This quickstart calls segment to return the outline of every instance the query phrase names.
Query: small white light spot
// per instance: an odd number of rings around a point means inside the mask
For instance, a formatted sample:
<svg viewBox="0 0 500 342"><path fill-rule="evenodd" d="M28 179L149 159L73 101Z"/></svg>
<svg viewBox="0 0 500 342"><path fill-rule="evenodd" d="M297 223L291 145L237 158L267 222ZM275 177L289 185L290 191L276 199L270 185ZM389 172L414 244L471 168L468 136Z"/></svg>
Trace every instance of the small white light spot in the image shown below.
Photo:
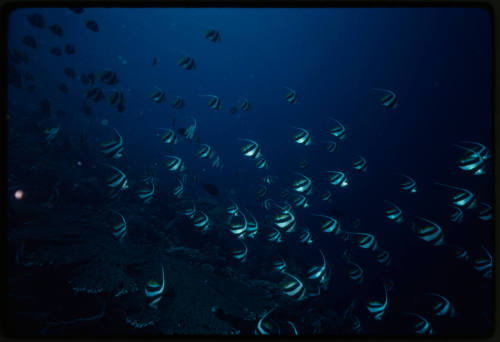
<svg viewBox="0 0 500 342"><path fill-rule="evenodd" d="M18 200L22 199L24 195L24 194L23 190L19 189L18 191L17 189L14 195L14 197Z"/></svg>

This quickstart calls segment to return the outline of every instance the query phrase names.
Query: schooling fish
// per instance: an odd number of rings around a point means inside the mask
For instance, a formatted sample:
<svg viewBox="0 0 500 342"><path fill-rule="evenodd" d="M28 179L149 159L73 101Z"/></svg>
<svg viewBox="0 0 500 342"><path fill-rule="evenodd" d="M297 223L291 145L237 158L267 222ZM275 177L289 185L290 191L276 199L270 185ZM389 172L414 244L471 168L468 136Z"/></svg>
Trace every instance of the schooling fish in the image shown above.
<svg viewBox="0 0 500 342"><path fill-rule="evenodd" d="M464 215L462 210L458 207L450 204L449 206L450 206L454 208L454 212L451 214L450 219L452 222L459 223L459 224L462 223L463 217Z"/></svg>
<svg viewBox="0 0 500 342"><path fill-rule="evenodd" d="M161 135L160 139L163 143L170 144L177 144L178 140L177 135L174 130L166 128L160 128L158 129L163 130L166 132Z"/></svg>
<svg viewBox="0 0 500 342"><path fill-rule="evenodd" d="M307 130L298 127L296 128L299 132L294 135L294 141L298 144L304 144L302 145L307 146L311 145L312 139L311 140L311 135Z"/></svg>
<svg viewBox="0 0 500 342"><path fill-rule="evenodd" d="M180 98L182 97L177 96L170 104L172 108L176 109L180 109L184 107L184 99Z"/></svg>
<svg viewBox="0 0 500 342"><path fill-rule="evenodd" d="M23 37L23 43L27 46L33 49L37 49L37 45L38 45L36 40L33 36L27 35Z"/></svg>
<svg viewBox="0 0 500 342"><path fill-rule="evenodd" d="M203 232L207 231L210 227L210 221L208 217L204 212L200 211L198 211L195 216L193 220L193 224L195 228L199 229L202 233Z"/></svg>
<svg viewBox="0 0 500 342"><path fill-rule="evenodd" d="M162 280L161 285L157 282L154 280L150 280L147 284L146 288L145 289L145 293L148 300L149 301L148 306L152 308L157 309L157 305L162 298L163 293L165 288L165 285L164 268L162 264Z"/></svg>
<svg viewBox="0 0 500 342"><path fill-rule="evenodd" d="M360 158L352 164L354 169L361 172L365 172L367 169L367 164L366 159L361 156L357 156Z"/></svg>
<svg viewBox="0 0 500 342"><path fill-rule="evenodd" d="M212 42L218 42L221 40L220 35L220 34L218 31L211 29L204 31L204 35L206 39Z"/></svg>
<svg viewBox="0 0 500 342"><path fill-rule="evenodd" d="M186 70L191 70L196 68L196 67L194 59L188 56L183 56L179 58L177 62L179 66Z"/></svg>
<svg viewBox="0 0 500 342"><path fill-rule="evenodd" d="M311 245L313 242L312 236L309 229L308 228L304 228L301 233L299 237L299 241L302 243L309 245Z"/></svg>
<svg viewBox="0 0 500 342"><path fill-rule="evenodd" d="M487 249L483 246L481 246L484 251L486 252L487 256L487 258L481 258L475 259L473 263L473 267L478 271L483 273L483 277L486 278L491 278L492 276L493 257L492 256Z"/></svg>
<svg viewBox="0 0 500 342"><path fill-rule="evenodd" d="M330 191L328 190L327 190L322 194L321 199L323 201L327 201L325 202L331 203L332 201L332 195Z"/></svg>
<svg viewBox="0 0 500 342"><path fill-rule="evenodd" d="M342 140L343 139L344 139L346 134L346 130L344 126L337 120L329 117L328 119L335 121L337 124L338 125L330 129L330 134Z"/></svg>
<svg viewBox="0 0 500 342"><path fill-rule="evenodd" d="M291 210L287 210L275 216L273 221L274 223L278 228L282 229L287 233L293 232L295 230L296 224L296 220L295 216Z"/></svg>
<svg viewBox="0 0 500 342"><path fill-rule="evenodd" d="M112 188L115 188L120 190L124 190L128 188L128 181L126 176L124 172L123 172L119 169L111 165L105 164L105 165L110 167L116 171L116 173L112 175L112 176L106 179L107 185Z"/></svg>
<svg viewBox="0 0 500 342"><path fill-rule="evenodd" d="M86 20L85 23L86 27L90 30L94 32L99 32L99 28L97 22L94 20Z"/></svg>
<svg viewBox="0 0 500 342"><path fill-rule="evenodd" d="M155 189L155 185L154 181L149 181L150 186L148 187L146 186L139 189L138 193L137 193L139 198L142 200L144 204L148 204L151 203Z"/></svg>
<svg viewBox="0 0 500 342"><path fill-rule="evenodd" d="M277 176L267 175L263 178L264 183L268 184L270 185L275 183L277 178Z"/></svg>
<svg viewBox="0 0 500 342"><path fill-rule="evenodd" d="M45 27L45 22L43 16L38 13L33 13L35 14L28 15L27 18L29 23L33 26L40 29Z"/></svg>
<svg viewBox="0 0 500 342"><path fill-rule="evenodd" d="M436 182L434 183L438 185L461 191L459 193L452 197L452 203L462 208L463 207L467 209L471 209L475 207L477 202L473 194L468 190L464 188L461 188L449 185Z"/></svg>
<svg viewBox="0 0 500 342"><path fill-rule="evenodd" d="M312 193L312 182L310 178L298 172L293 172L297 175L301 177L301 178L293 182L293 190L300 193L304 193L308 195Z"/></svg>
<svg viewBox="0 0 500 342"><path fill-rule="evenodd" d="M110 85L114 84L118 82L117 76L115 72L107 70L97 74L97 78L103 83Z"/></svg>
<svg viewBox="0 0 500 342"><path fill-rule="evenodd" d="M183 130L182 130L181 134L187 139L189 140L193 139L196 130L197 124L197 122L195 118L193 116L192 120L193 118L194 123Z"/></svg>
<svg viewBox="0 0 500 342"><path fill-rule="evenodd" d="M387 203L391 206L391 208L385 211L386 217L389 219L398 223L402 223L403 221L403 217L402 210L396 205L393 202L386 200L383 201Z"/></svg>
<svg viewBox="0 0 500 342"><path fill-rule="evenodd" d="M415 193L417 190L417 186L415 181L410 177L406 175L403 174L401 175L407 179L407 181L400 184L403 190L408 191L412 192L410 193Z"/></svg>
<svg viewBox="0 0 500 342"><path fill-rule="evenodd" d="M122 107L123 108L125 100L124 97L123 92L120 91L115 89L110 89L112 90L107 90L111 92L109 96L108 96L106 100L107 104L118 109L119 111Z"/></svg>
<svg viewBox="0 0 500 342"><path fill-rule="evenodd" d="M64 33L62 28L61 26L57 24L53 24L48 27L51 32L56 35L60 37L62 37Z"/></svg>
<svg viewBox="0 0 500 342"><path fill-rule="evenodd" d="M391 261L389 252L384 250L385 251L380 251L377 253L376 254L376 258L377 262L378 262L385 265L385 266L389 266L389 265Z"/></svg>
<svg viewBox="0 0 500 342"><path fill-rule="evenodd" d="M192 206L184 210L184 215L191 219L193 219L197 211L196 210L196 206L194 202L192 202Z"/></svg>
<svg viewBox="0 0 500 342"><path fill-rule="evenodd" d="M110 157L114 159L118 159L118 158L122 157L122 153L124 149L123 144L123 139L119 133L114 127L113 129L116 135L117 140L113 140L101 144L101 152Z"/></svg>
<svg viewBox="0 0 500 342"><path fill-rule="evenodd" d="M484 221L489 221L491 220L493 216L492 208L493 207L488 204L483 202L479 202L479 203L482 207L478 215L478 218Z"/></svg>
<svg viewBox="0 0 500 342"><path fill-rule="evenodd" d="M416 319L413 325L413 329L416 334L423 335L433 335L433 331L432 327L428 321L428 320L419 314L410 312L406 312L405 314L413 317L416 318Z"/></svg>
<svg viewBox="0 0 500 342"><path fill-rule="evenodd" d="M307 199L304 195L300 194L295 194L292 199L292 203L293 202L295 206L300 207L307 208L309 207L309 203Z"/></svg>
<svg viewBox="0 0 500 342"><path fill-rule="evenodd" d="M94 87L87 89L84 94L84 96L88 99L92 100L96 103L104 99L104 95L103 91L99 88L95 88Z"/></svg>
<svg viewBox="0 0 500 342"><path fill-rule="evenodd" d="M113 237L119 241L122 241L125 236L126 236L127 232L127 223L125 219L119 212L112 210L115 214L119 215L121 219L121 222L113 226Z"/></svg>
<svg viewBox="0 0 500 342"><path fill-rule="evenodd" d="M376 251L378 247L378 242L374 236L375 235L369 234L371 233L353 232L346 232L347 234L352 235L359 235L361 236L359 240L358 241L360 248L367 249L371 249L372 251Z"/></svg>
<svg viewBox="0 0 500 342"><path fill-rule="evenodd" d="M293 89L286 87L285 88L289 90L289 92L285 94L285 98L287 102L294 104L297 102L297 97L296 93Z"/></svg>
<svg viewBox="0 0 500 342"><path fill-rule="evenodd" d="M254 330L255 335L270 335L279 334L279 326L276 325L271 322L264 322L264 321L269 314L275 310L276 309L272 309L264 314L259 320L256 327L255 332Z"/></svg>
<svg viewBox="0 0 500 342"><path fill-rule="evenodd" d="M184 187L184 185L183 178L186 178L184 177L177 177L178 183L178 185L174 188L172 193L176 198L181 199L183 195Z"/></svg>
<svg viewBox="0 0 500 342"><path fill-rule="evenodd" d="M281 243L282 241L281 234L279 230L275 228L271 228L274 230L272 232L267 235L268 241L272 242Z"/></svg>
<svg viewBox="0 0 500 342"><path fill-rule="evenodd" d="M373 90L382 92L386 93L380 98L380 102L383 106L391 108L397 108L399 101L397 95L392 91L387 89L377 88L372 88Z"/></svg>
<svg viewBox="0 0 500 342"><path fill-rule="evenodd" d="M364 272L362 268L356 263L352 260L352 255L350 251L346 250L345 250L343 254L343 256L346 260L352 267L348 270L348 274L349 278L356 282L357 284L361 284L363 282L364 278Z"/></svg>
<svg viewBox="0 0 500 342"><path fill-rule="evenodd" d="M248 222L245 214L241 211L240 211L242 219L243 222L235 222L233 221L230 225L230 232L234 234L239 238L244 238L246 232L248 227Z"/></svg>
<svg viewBox="0 0 500 342"><path fill-rule="evenodd" d="M279 258L273 261L273 267L276 271L281 272L287 271L286 270L287 265L285 260L284 260L282 256L279 257Z"/></svg>
<svg viewBox="0 0 500 342"><path fill-rule="evenodd" d="M60 125L56 126L58 127L49 128L43 131L47 135L46 138L46 142L49 144L54 140L58 133L60 129Z"/></svg>
<svg viewBox="0 0 500 342"><path fill-rule="evenodd" d="M247 209L248 214L251 219L252 220L248 220L247 229L247 235L248 237L253 239L256 235L258 232L259 226L258 222L251 212Z"/></svg>
<svg viewBox="0 0 500 342"><path fill-rule="evenodd" d="M166 166L169 171L180 172L184 171L185 168L184 163L181 158L171 155L165 155L170 158L171 158L171 160L167 162Z"/></svg>
<svg viewBox="0 0 500 342"><path fill-rule="evenodd" d="M269 164L267 160L261 157L256 162L256 167L260 169L269 169Z"/></svg>
<svg viewBox="0 0 500 342"><path fill-rule="evenodd" d="M322 232L329 233L333 232L335 235L339 235L341 233L340 224L335 218L329 216L318 214L310 214L317 217L321 217L327 219L322 224L320 228Z"/></svg>
<svg viewBox="0 0 500 342"><path fill-rule="evenodd" d="M212 147L206 144L201 144L201 148L197 152L200 158L207 158L211 159L213 157L214 153Z"/></svg>
<svg viewBox="0 0 500 342"><path fill-rule="evenodd" d="M235 251L234 249L232 254L235 259L242 263L246 261L248 253L248 248L244 241L242 240L240 240L241 244L244 245L240 248L237 248Z"/></svg>
<svg viewBox="0 0 500 342"><path fill-rule="evenodd" d="M337 143L333 141L327 140L326 141L322 141L322 142L327 144L326 147L327 152L332 153L336 151L337 149Z"/></svg>
<svg viewBox="0 0 500 342"><path fill-rule="evenodd" d="M281 287L283 291L284 294L299 301L305 299L306 289L304 285L298 278L293 275L290 274L285 271L282 271L283 274L291 278L293 278L292 279L283 283Z"/></svg>
<svg viewBox="0 0 500 342"><path fill-rule="evenodd" d="M437 293L433 292L429 293L426 294L432 296L438 300L433 306L433 311L434 315L439 316L446 316L451 318L455 317L455 309L452 303L446 298Z"/></svg>
<svg viewBox="0 0 500 342"><path fill-rule="evenodd" d="M339 171L327 171L327 172L332 174L329 177L329 183L335 186L345 187L346 186L349 184L346 176L343 172Z"/></svg>
<svg viewBox="0 0 500 342"><path fill-rule="evenodd" d="M444 234L440 226L434 222L429 220L422 217L417 216L416 218L425 222L424 226L417 227L414 221L412 224L412 229L416 232L418 237L423 240L431 243L435 246L439 246L444 244Z"/></svg>
<svg viewBox="0 0 500 342"><path fill-rule="evenodd" d="M215 95L212 95L209 94L205 95L200 95L198 96L206 97L210 97L210 98L208 102L209 107L215 110L216 110L220 109L221 105L221 101L219 97Z"/></svg>
<svg viewBox="0 0 500 342"><path fill-rule="evenodd" d="M244 138L238 138L238 140L246 141L249 143L240 148L243 155L254 159L257 159L262 156L261 149L258 143L252 140Z"/></svg>
<svg viewBox="0 0 500 342"><path fill-rule="evenodd" d="M383 315L384 314L387 307L388 301L388 292L392 289L393 285L392 281L388 283L384 283L385 298L384 302L378 301L380 300L369 300L367 306L366 306L369 313L372 314L375 320L381 320Z"/></svg>
<svg viewBox="0 0 500 342"><path fill-rule="evenodd" d="M311 280L314 280L322 278L326 271L327 267L327 262L325 257L321 249L319 249L319 251L322 257L322 264L319 266L312 266L307 272L306 277Z"/></svg>
<svg viewBox="0 0 500 342"><path fill-rule="evenodd" d="M240 105L239 105L241 110L245 111L249 111L251 107L251 106L247 98L243 98L245 99L241 101Z"/></svg>

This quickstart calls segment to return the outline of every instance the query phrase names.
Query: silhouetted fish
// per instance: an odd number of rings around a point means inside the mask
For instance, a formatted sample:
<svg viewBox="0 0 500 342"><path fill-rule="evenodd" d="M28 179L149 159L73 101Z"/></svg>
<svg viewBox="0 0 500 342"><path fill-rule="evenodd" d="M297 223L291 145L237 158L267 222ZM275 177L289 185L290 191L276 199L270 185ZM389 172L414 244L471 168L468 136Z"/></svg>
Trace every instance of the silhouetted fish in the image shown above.
<svg viewBox="0 0 500 342"><path fill-rule="evenodd" d="M206 192L214 196L217 196L219 194L219 190L218 189L215 185L211 184L202 184L202 185Z"/></svg>

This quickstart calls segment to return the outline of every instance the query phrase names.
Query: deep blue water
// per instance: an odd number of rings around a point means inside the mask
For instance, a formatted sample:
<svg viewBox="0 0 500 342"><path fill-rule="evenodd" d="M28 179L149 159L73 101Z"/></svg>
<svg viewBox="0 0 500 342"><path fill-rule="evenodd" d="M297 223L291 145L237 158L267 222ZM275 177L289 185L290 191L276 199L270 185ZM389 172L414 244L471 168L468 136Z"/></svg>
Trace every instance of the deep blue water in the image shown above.
<svg viewBox="0 0 500 342"><path fill-rule="evenodd" d="M436 335L489 334L492 320L492 280L483 278L470 264L456 259L448 247L437 247L418 239L410 226L417 215L441 224L446 242L466 248L473 259L485 256L481 244L493 254L493 224L477 219L477 209L465 210L462 224L450 222L452 191L434 184L440 182L471 190L478 201L493 204L492 159L486 161L485 174L476 176L458 169L457 161L464 153L452 145L464 140L477 141L492 150L491 45L491 16L486 10L469 8L273 9L163 9L87 8L80 15L63 8L14 10L9 18L8 48L27 52L31 62L15 67L34 74L36 91L29 94L24 87L8 86L10 120L32 116L31 121L41 120L29 111L45 98L68 115L47 121L62 127L54 143L64 138L77 142L84 127L94 148L90 154L72 154L69 161L75 168L75 178L98 174L103 179L109 172L101 163L109 162L96 147L113 135L111 127L116 128L125 140L123 157L111 163L126 172L131 188L148 168L155 166L165 201L177 179L165 167L166 146L159 141L157 127L171 127L174 116L178 127L187 127L195 116L201 142L210 144L223 161L222 171L197 156L198 145L181 137L171 153L184 159L187 174L200 176L200 182L214 184L221 190L217 200L228 206L230 199L251 210L260 222L267 215L255 193L265 174L279 177L276 184L270 185L267 197L280 201L280 189L291 188L297 170L312 178L313 186L309 209L296 208L297 227L310 227L315 242L307 249L285 235L279 251L305 268L321 260L317 248L322 248L334 272L323 304L342 312L355 297L363 331L370 334L411 334L400 327L405 312L418 312L429 318ZM94 114L85 117L81 108L86 88L79 79L69 79L62 70L71 66L77 74L113 70L120 81L112 86L95 81L103 89L121 89L125 97L125 111L121 114L103 101L90 104ZM320 221L309 213L330 214L332 208L344 213L339 219L342 229L368 232L376 236L382 249L391 252L391 267L376 264L373 254L360 249L353 238L347 242L319 230ZM432 317L430 309L418 301L424 292L437 292L452 300L459 315L450 321ZM382 282L387 279L395 281L384 320L375 322L364 307L369 298L383 298ZM257 140L270 166L268 170L256 169L255 161L241 155L239 137ZM341 255L347 247L365 271L365 282L356 286L346 275L346 267ZM40 12L47 25L58 23L64 30L63 38L29 24L25 16ZM263 238L249 242L248 263L270 266L258 256L268 242ZM398 225L384 217L385 199L397 203L403 211L404 223ZM400 100L397 108L383 107L378 101L382 94L371 88L392 89ZM328 170L344 170L350 182L344 189L328 184ZM294 127L306 128L312 135L312 144L306 147L293 142ZM402 172L417 180L418 191L414 194L401 190ZM200 184L187 184L183 197L191 201L205 194ZM345 124L346 136L342 141L328 134L334 123L329 116ZM48 52L53 45L63 48L66 43L75 45L76 54L56 56ZM221 109L213 111L200 94L216 94L222 101ZM196 62L195 70L183 70L176 61L186 54ZM158 105L148 98L155 86L164 90L166 99ZM229 110L243 98L248 98L252 109L232 114ZM367 160L367 172L357 173L351 165L361 155ZM221 42L211 42L202 35L207 28L220 31ZM29 33L40 45L36 51L23 44L22 38ZM285 102L286 86L297 91L297 104ZM177 95L183 98L186 106L178 111L168 105ZM322 140L336 140L339 150L328 154ZM92 19L99 23L99 33L87 29L83 21ZM319 199L326 188L334 194L331 205ZM91 204L107 202L103 192L102 197L82 200ZM130 188L123 201L139 201ZM63 94L57 87L62 81L69 86L69 94ZM310 164L304 171L298 168L303 158ZM34 132L41 144L45 144L43 133ZM352 228L356 219L361 221L359 228ZM31 161L42 156L26 156ZM22 171L10 168L8 174Z"/></svg>

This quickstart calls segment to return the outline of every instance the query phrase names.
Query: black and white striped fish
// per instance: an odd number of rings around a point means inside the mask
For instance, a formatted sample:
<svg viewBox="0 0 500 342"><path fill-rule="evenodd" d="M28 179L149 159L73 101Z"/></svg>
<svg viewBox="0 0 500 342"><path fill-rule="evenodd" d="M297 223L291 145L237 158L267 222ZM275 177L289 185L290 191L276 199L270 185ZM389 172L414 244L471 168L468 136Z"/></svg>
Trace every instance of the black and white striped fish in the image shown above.
<svg viewBox="0 0 500 342"><path fill-rule="evenodd" d="M201 144L201 148L197 152L201 159L202 158L207 158L211 159L213 157L214 153L212 147L207 144Z"/></svg>
<svg viewBox="0 0 500 342"><path fill-rule="evenodd" d="M309 229L308 228L304 228L301 233L299 237L299 241L302 243L309 245L311 245L313 242L312 236Z"/></svg>
<svg viewBox="0 0 500 342"><path fill-rule="evenodd" d="M149 182L149 186L144 186L139 189L137 193L138 197L146 204L151 203L155 190L155 183L152 179L145 183L148 184Z"/></svg>
<svg viewBox="0 0 500 342"><path fill-rule="evenodd" d="M392 91L388 89L377 88L373 88L371 89L378 91L386 93L380 98L380 102L383 106L395 109L398 106L399 102L397 95Z"/></svg>
<svg viewBox="0 0 500 342"><path fill-rule="evenodd" d="M158 87L154 87L157 89L152 92L151 92L149 96L152 101L156 103L159 103L164 99L165 95L164 91Z"/></svg>
<svg viewBox="0 0 500 342"><path fill-rule="evenodd" d="M241 147L241 151L244 156L249 157L255 159L257 159L262 156L261 149L258 143L250 139L243 138L239 138L239 140L247 141L249 143Z"/></svg>
<svg viewBox="0 0 500 342"><path fill-rule="evenodd" d="M204 97L208 97L210 98L208 102L209 107L215 110L216 110L220 109L221 105L221 101L219 97L215 95L207 94L205 95L200 95L198 96Z"/></svg>
<svg viewBox="0 0 500 342"><path fill-rule="evenodd" d="M281 234L279 230L273 227L272 229L273 229L268 235L268 241L272 242L281 243L282 241L282 239Z"/></svg>
<svg viewBox="0 0 500 342"><path fill-rule="evenodd" d="M401 175L407 179L407 180L400 184L403 190L408 191L412 192L410 193L415 193L417 190L417 186L415 181L410 177L404 174Z"/></svg>
<svg viewBox="0 0 500 342"><path fill-rule="evenodd" d="M390 254L388 251L384 250L382 251L378 251L380 252L376 253L376 261L387 266L389 266L390 262L391 262L390 258Z"/></svg>
<svg viewBox="0 0 500 342"><path fill-rule="evenodd" d="M295 229L296 225L296 221L295 216L291 210L286 210L288 211L283 211L282 213L278 214L274 217L274 223L278 228L282 229L287 233L293 232Z"/></svg>
<svg viewBox="0 0 500 342"><path fill-rule="evenodd" d="M169 144L177 144L178 142L178 138L176 133L174 130L167 128L159 128L160 130L164 130L165 132L160 136L160 140L164 143Z"/></svg>
<svg viewBox="0 0 500 342"><path fill-rule="evenodd" d="M446 316L450 318L452 318L456 316L454 305L446 298L439 294L434 292L426 293L431 296L432 296L438 300L433 306L433 311L434 315L439 316Z"/></svg>
<svg viewBox="0 0 500 342"><path fill-rule="evenodd" d="M455 209L453 213L451 214L450 219L452 222L459 223L459 224L462 223L463 217L464 215L462 210L458 207L450 204L450 206L454 208Z"/></svg>
<svg viewBox="0 0 500 342"><path fill-rule="evenodd" d="M484 251L486 252L487 256L487 258L479 258L475 259L473 263L473 267L478 271L482 273L484 278L491 278L492 276L493 257L492 256L487 249L483 246L481 246Z"/></svg>
<svg viewBox="0 0 500 342"><path fill-rule="evenodd" d="M293 202L295 206L300 207L307 208L309 207L309 203L307 199L304 195L300 194L295 194L292 199L292 203Z"/></svg>
<svg viewBox="0 0 500 342"><path fill-rule="evenodd" d="M196 206L194 202L192 202L192 206L184 210L184 215L191 219L193 219L196 213Z"/></svg>
<svg viewBox="0 0 500 342"><path fill-rule="evenodd" d="M112 140L101 144L101 152L114 159L118 159L118 158L122 157L122 153L124 148L123 145L123 139L119 133L114 127L113 129L116 134L117 138L116 140Z"/></svg>
<svg viewBox="0 0 500 342"><path fill-rule="evenodd" d="M440 226L434 222L425 218L417 216L416 218L420 220L425 222L426 224L418 226L413 221L412 228L416 233L418 238L431 243L435 246L439 246L444 244L444 234Z"/></svg>
<svg viewBox="0 0 500 342"><path fill-rule="evenodd" d="M367 163L365 158L361 156L357 156L360 158L354 162L352 164L354 169L361 172L365 172L367 169Z"/></svg>
<svg viewBox="0 0 500 342"><path fill-rule="evenodd" d="M304 144L302 145L307 146L311 145L312 142L311 135L308 131L302 128L297 127L296 129L299 131L294 136L294 141L298 144Z"/></svg>
<svg viewBox="0 0 500 342"><path fill-rule="evenodd" d="M478 215L478 218L484 221L489 221L492 219L493 215L492 206L484 202L479 202L479 203L482 207Z"/></svg>
<svg viewBox="0 0 500 342"><path fill-rule="evenodd" d="M186 70L191 70L196 68L196 65L194 59L188 56L183 56L179 58L177 62L179 66Z"/></svg>
<svg viewBox="0 0 500 342"><path fill-rule="evenodd" d="M300 193L304 193L307 195L311 194L312 190L312 182L310 178L298 172L293 172L296 174L300 176L301 178L294 181L293 186L293 190Z"/></svg>
<svg viewBox="0 0 500 342"><path fill-rule="evenodd" d="M415 318L413 325L413 329L416 334L421 335L433 335L433 329L428 320L419 314L410 312L408 312L405 314Z"/></svg>
<svg viewBox="0 0 500 342"><path fill-rule="evenodd" d="M332 153L336 151L337 149L337 143L333 141L327 140L326 141L322 141L322 142L327 144L326 147L327 152Z"/></svg>
<svg viewBox="0 0 500 342"><path fill-rule="evenodd" d="M322 194L321 199L322 200L327 202L330 203L332 202L332 195L330 191L328 190L326 190L325 193Z"/></svg>
<svg viewBox="0 0 500 342"><path fill-rule="evenodd" d="M178 183L178 185L174 188L172 193L176 198L181 199L183 195L184 187L184 183L183 178L185 177L177 177Z"/></svg>
<svg viewBox="0 0 500 342"><path fill-rule="evenodd" d="M115 214L119 215L121 219L121 222L113 226L113 237L119 241L122 241L125 236L126 236L127 232L127 223L123 215L116 211L112 210Z"/></svg>
<svg viewBox="0 0 500 342"><path fill-rule="evenodd" d="M378 242L373 234L360 232L346 232L347 234L352 235L357 235L361 236L358 241L360 248L367 249L371 249L372 251L376 251L378 247Z"/></svg>
<svg viewBox="0 0 500 342"><path fill-rule="evenodd" d="M285 87L289 92L285 94L285 98L287 102L294 104L297 102L297 96L296 92L292 89L288 87Z"/></svg>
<svg viewBox="0 0 500 342"><path fill-rule="evenodd" d="M330 129L330 134L342 140L343 139L344 139L346 134L346 130L344 126L337 120L333 118L329 118L329 119L334 121L338 124L337 125Z"/></svg>
<svg viewBox="0 0 500 342"><path fill-rule="evenodd" d="M339 171L327 171L327 172L332 174L329 177L329 183L335 186L345 187L346 186L349 184L346 176L343 172Z"/></svg>
<svg viewBox="0 0 500 342"><path fill-rule="evenodd" d="M204 31L204 35L206 39L212 42L218 42L221 40L219 31L217 31L213 29L209 29Z"/></svg>
<svg viewBox="0 0 500 342"><path fill-rule="evenodd" d="M166 157L172 158L166 164L168 170L171 171L176 172L180 172L184 171L185 168L184 163L181 158L171 155L166 155Z"/></svg>
<svg viewBox="0 0 500 342"><path fill-rule="evenodd" d="M254 330L255 335L272 335L279 334L280 330L278 325L271 321L264 321L269 314L275 310L274 308L273 308L262 316L259 320L256 327L255 332Z"/></svg>
<svg viewBox="0 0 500 342"><path fill-rule="evenodd" d="M387 218L398 223L402 223L403 221L403 216L402 211L397 205L390 201L386 200L384 201L389 204L392 207L388 209L385 212Z"/></svg>
<svg viewBox="0 0 500 342"><path fill-rule="evenodd" d="M240 210L242 221L243 222L237 222L233 221L230 225L230 232L236 235L240 239L244 237L248 227L248 222L245 214L241 211Z"/></svg>
<svg viewBox="0 0 500 342"><path fill-rule="evenodd" d="M477 201L475 197L472 193L472 192L464 188L457 187L449 185L436 182L434 183L438 185L439 185L460 191L459 193L452 197L452 203L462 208L471 209L475 207Z"/></svg>
<svg viewBox="0 0 500 342"><path fill-rule="evenodd" d="M387 307L388 301L388 293L392 288L392 282L388 282L390 283L384 283L385 300L382 302L378 300L369 300L367 306L366 306L369 313L372 314L375 320L381 320L384 314Z"/></svg>
<svg viewBox="0 0 500 342"><path fill-rule="evenodd" d="M170 104L172 108L176 109L180 109L184 107L184 99L180 98L182 97L177 96Z"/></svg>
<svg viewBox="0 0 500 342"><path fill-rule="evenodd" d="M260 169L269 169L269 164L267 160L261 157L256 161L256 167Z"/></svg>
<svg viewBox="0 0 500 342"><path fill-rule="evenodd" d="M210 221L208 217L204 212L200 211L198 211L195 215L193 222L194 227L201 231L202 232L204 232L210 229Z"/></svg>
<svg viewBox="0 0 500 342"><path fill-rule="evenodd" d="M286 270L287 265L285 260L280 256L279 258L273 261L273 268L278 271L281 272L287 271Z"/></svg>
<svg viewBox="0 0 500 342"><path fill-rule="evenodd" d="M256 234L258 233L259 225L257 220L253 215L248 209L245 210L247 211L249 218L250 216L251 220L248 220L247 231L247 236L250 238L255 238Z"/></svg>
<svg viewBox="0 0 500 342"><path fill-rule="evenodd" d="M246 261L247 259L248 252L248 248L244 241L242 240L240 240L242 247L233 250L232 256L237 260L242 263Z"/></svg>
<svg viewBox="0 0 500 342"><path fill-rule="evenodd" d="M243 102L242 100L240 104L240 109L244 111L250 111L248 110L252 107L251 106L247 98L244 98Z"/></svg>
<svg viewBox="0 0 500 342"><path fill-rule="evenodd" d="M112 188L115 188L119 190L124 190L128 188L128 181L126 176L124 172L123 172L119 169L111 165L105 164L106 165L112 168L116 171L116 173L112 175L112 176L106 179L107 185Z"/></svg>
<svg viewBox="0 0 500 342"><path fill-rule="evenodd" d="M322 223L322 224L320 228L322 232L329 233L333 232L336 235L338 235L342 232L340 228L340 224L338 220L332 217L324 215L318 214L311 214L311 215L324 218L327 220Z"/></svg>
<svg viewBox="0 0 500 342"><path fill-rule="evenodd" d="M319 249L319 251L322 257L322 264L318 266L313 266L308 270L306 275L308 279L313 280L319 279L323 277L326 271L327 267L327 262L325 257L321 249Z"/></svg>
<svg viewBox="0 0 500 342"><path fill-rule="evenodd" d="M162 298L163 293L165 288L165 285L164 268L162 264L162 279L161 286L157 281L153 280L150 280L147 284L147 285L145 289L146 298L147 296L149 302L147 306L157 309L157 305Z"/></svg>
<svg viewBox="0 0 500 342"><path fill-rule="evenodd" d="M290 297L299 301L300 301L306 298L306 289L304 285L298 278L293 275L286 272L287 271L282 271L282 273L291 278L291 280L284 282L282 286L281 287L283 291L283 293Z"/></svg>

